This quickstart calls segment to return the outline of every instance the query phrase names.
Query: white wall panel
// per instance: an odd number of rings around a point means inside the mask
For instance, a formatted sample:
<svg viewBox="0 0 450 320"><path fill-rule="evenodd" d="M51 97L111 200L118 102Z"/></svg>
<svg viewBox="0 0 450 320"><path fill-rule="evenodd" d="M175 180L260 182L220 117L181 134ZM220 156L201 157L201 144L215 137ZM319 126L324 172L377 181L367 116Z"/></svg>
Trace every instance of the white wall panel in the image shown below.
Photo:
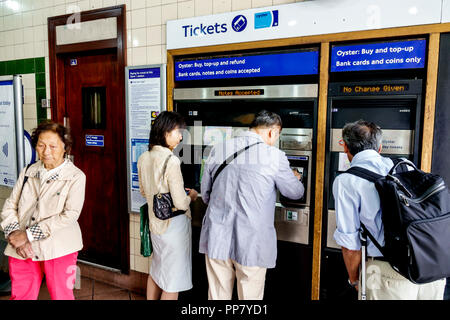
<svg viewBox="0 0 450 320"><path fill-rule="evenodd" d="M77 43L83 42L94 41L109 39L113 39L117 38L117 20L116 16L111 18L94 20L79 23L75 23L68 25L57 26L56 31L57 45L61 45Z"/></svg>
<svg viewBox="0 0 450 320"><path fill-rule="evenodd" d="M243 42L285 38L376 29L437 23L441 22L442 0L378 0L374 1L334 0L318 0L233 12L171 21L167 21L167 49L172 49ZM279 17L279 26L256 29L254 24L255 14L278 9ZM226 24L227 32L214 32L209 35L206 31L197 36L190 36L183 27L191 25L194 27L217 24L221 25ZM247 18L247 26L243 31L235 32L231 26L233 19L240 14Z"/></svg>
<svg viewBox="0 0 450 320"><path fill-rule="evenodd" d="M442 18L441 22L443 23L447 23L450 22L450 0L443 0L442 3Z"/></svg>

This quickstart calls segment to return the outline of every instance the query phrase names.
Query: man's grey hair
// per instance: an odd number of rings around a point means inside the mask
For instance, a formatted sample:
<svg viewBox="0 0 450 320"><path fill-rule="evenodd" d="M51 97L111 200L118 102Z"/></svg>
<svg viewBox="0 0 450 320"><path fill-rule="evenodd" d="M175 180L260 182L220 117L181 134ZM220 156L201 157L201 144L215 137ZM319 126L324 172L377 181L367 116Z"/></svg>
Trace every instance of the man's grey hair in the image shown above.
<svg viewBox="0 0 450 320"><path fill-rule="evenodd" d="M374 150L378 152L382 142L382 132L381 128L374 123L362 120L358 120L358 121L346 124L342 131L343 139L346 144L348 148L350 153L354 156L359 152L366 150Z"/></svg>
<svg viewBox="0 0 450 320"><path fill-rule="evenodd" d="M282 129L282 122L281 118L278 114L265 110L261 110L263 111L260 111L256 114L254 119L250 125L250 128L263 127L269 128L273 126L278 126Z"/></svg>

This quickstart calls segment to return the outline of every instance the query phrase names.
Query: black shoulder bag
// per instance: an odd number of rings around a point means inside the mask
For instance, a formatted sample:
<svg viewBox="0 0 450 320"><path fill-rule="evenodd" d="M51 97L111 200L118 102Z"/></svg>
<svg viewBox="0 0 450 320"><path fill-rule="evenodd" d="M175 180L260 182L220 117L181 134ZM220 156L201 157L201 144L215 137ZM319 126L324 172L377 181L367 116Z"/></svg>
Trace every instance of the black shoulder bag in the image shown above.
<svg viewBox="0 0 450 320"><path fill-rule="evenodd" d="M162 193L160 192L162 181L164 178L165 173L168 161L172 155L169 155L164 163L163 169L158 189L158 193L154 195L153 200L153 210L156 217L162 220L166 220L185 213L186 211L182 210L178 210L178 209L174 207L172 198L170 192L166 193Z"/></svg>

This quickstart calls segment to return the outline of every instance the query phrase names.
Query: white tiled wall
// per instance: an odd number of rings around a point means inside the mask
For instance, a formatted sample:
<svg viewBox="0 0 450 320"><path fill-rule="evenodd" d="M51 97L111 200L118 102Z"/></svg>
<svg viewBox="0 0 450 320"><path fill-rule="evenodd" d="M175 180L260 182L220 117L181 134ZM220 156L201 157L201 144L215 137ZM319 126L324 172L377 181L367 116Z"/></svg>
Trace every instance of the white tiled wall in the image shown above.
<svg viewBox="0 0 450 320"><path fill-rule="evenodd" d="M167 20L179 19L212 14L290 3L300 1L290 0L84 0L80 1L68 0L0 0L0 61L40 57L48 57L47 17L71 13L78 9L82 11L123 4L127 5L128 65L135 65L153 63L165 63L166 25Z"/></svg>
<svg viewBox="0 0 450 320"><path fill-rule="evenodd" d="M45 57L46 65L47 97L49 97L48 39L47 22L48 17L71 13L78 8L82 11L117 5L126 4L127 12L127 65L132 66L137 65L166 63L166 22L170 20L228 12L303 1L287 0L84 0L80 1L68 0L0 0L0 61L40 57ZM140 256L139 215L134 214L130 215L130 257L131 269L141 272L148 273L150 259ZM32 93L34 86L34 81L25 76L25 80L30 86L25 86L25 127L30 126L35 115L35 98ZM8 192L0 187L0 206L4 201Z"/></svg>
<svg viewBox="0 0 450 320"><path fill-rule="evenodd" d="M31 134L32 129L36 128L37 122L36 99L36 94L35 74L22 74L22 82L24 89L24 103L23 107L24 123L24 129Z"/></svg>
<svg viewBox="0 0 450 320"><path fill-rule="evenodd" d="M145 0L117 0L116 4L126 3L127 9L128 65L153 64L166 63L166 22L170 20L222 13L260 7L299 2L303 1L285 0ZM107 1L111 3L115 1Z"/></svg>

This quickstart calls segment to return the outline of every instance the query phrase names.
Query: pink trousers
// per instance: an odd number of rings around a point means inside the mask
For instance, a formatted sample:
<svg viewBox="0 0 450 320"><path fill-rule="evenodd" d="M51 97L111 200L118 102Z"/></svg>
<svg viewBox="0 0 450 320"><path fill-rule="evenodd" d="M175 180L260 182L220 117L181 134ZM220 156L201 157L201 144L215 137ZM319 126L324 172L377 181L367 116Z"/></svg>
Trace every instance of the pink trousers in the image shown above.
<svg viewBox="0 0 450 320"><path fill-rule="evenodd" d="M11 282L11 296L10 300L36 300L38 297L44 273L49 294L52 300L74 300L73 289L76 277L76 266L78 251L71 254L51 260L43 261L32 261L31 259L23 260L9 257L9 271Z"/></svg>

